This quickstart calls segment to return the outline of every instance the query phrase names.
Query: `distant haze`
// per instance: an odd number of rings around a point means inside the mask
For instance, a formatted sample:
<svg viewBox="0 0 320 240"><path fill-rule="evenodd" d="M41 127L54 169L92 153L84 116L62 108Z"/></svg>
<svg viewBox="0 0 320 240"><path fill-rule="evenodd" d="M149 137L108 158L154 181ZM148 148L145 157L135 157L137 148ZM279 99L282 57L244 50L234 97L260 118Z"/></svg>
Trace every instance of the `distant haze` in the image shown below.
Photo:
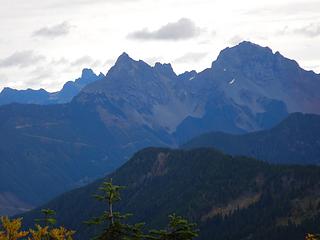
<svg viewBox="0 0 320 240"><path fill-rule="evenodd" d="M243 40L248 40L271 48L290 58L297 60L302 67L320 72L320 2L308 0L245 0L239 1L223 0L67 0L0 0L0 89L6 86L20 89L27 88L44 88L51 91L58 90L67 81L79 77L83 68L90 67L97 73L101 72L106 73L120 54L125 51L136 59L142 59L150 64L157 62L172 62L175 72L179 73L189 70L202 70L209 67L223 48L234 45Z"/></svg>

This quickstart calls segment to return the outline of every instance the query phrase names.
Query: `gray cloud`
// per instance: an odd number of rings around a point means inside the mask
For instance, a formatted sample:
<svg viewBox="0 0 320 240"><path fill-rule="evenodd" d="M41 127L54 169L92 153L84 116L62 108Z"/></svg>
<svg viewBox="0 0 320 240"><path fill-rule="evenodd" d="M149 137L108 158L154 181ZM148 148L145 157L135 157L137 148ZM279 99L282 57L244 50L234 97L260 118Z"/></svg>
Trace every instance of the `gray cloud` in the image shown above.
<svg viewBox="0 0 320 240"><path fill-rule="evenodd" d="M296 35L300 35L312 38L320 36L320 22L316 23L311 23L307 25L301 27L295 28L291 28L288 26L286 26L279 30L275 32L275 35L288 35L288 34L292 35L292 34Z"/></svg>
<svg viewBox="0 0 320 240"><path fill-rule="evenodd" d="M18 67L22 68L31 66L41 61L44 61L46 58L42 55L37 54L33 51L31 50L26 51L16 52L6 58L2 59L0 59L0 67Z"/></svg>
<svg viewBox="0 0 320 240"><path fill-rule="evenodd" d="M68 35L72 27L68 22L64 22L56 25L44 27L35 31L32 35L35 37L53 38L59 37L63 36Z"/></svg>
<svg viewBox="0 0 320 240"><path fill-rule="evenodd" d="M196 25L193 21L187 18L183 18L175 22L169 23L156 30L152 31L148 30L149 29L144 29L130 33L128 37L132 39L145 40L183 40L190 39L196 37L201 34L202 30L198 27Z"/></svg>
<svg viewBox="0 0 320 240"><path fill-rule="evenodd" d="M82 57L81 57L70 63L72 64L69 64L73 67L81 66L85 65L93 67L100 65L101 65L101 62L99 60L95 60L91 57L87 55Z"/></svg>
<svg viewBox="0 0 320 240"><path fill-rule="evenodd" d="M39 81L43 81L45 79L53 79L55 75L55 72L53 68L49 66L38 66L40 67L36 67L30 74L32 77L28 80L27 81L28 84L37 85L39 84Z"/></svg>
<svg viewBox="0 0 320 240"><path fill-rule="evenodd" d="M65 65L69 64L69 60L67 60L67 59L63 57L59 59L52 59L50 64L53 65L57 66L58 65Z"/></svg>
<svg viewBox="0 0 320 240"><path fill-rule="evenodd" d="M208 55L208 53L200 52L190 52L180 57L175 60L176 63L185 63L196 62L201 60Z"/></svg>
<svg viewBox="0 0 320 240"><path fill-rule="evenodd" d="M309 37L315 37L320 36L320 23L312 23L308 25L300 28L294 29L293 32L294 33L302 35Z"/></svg>

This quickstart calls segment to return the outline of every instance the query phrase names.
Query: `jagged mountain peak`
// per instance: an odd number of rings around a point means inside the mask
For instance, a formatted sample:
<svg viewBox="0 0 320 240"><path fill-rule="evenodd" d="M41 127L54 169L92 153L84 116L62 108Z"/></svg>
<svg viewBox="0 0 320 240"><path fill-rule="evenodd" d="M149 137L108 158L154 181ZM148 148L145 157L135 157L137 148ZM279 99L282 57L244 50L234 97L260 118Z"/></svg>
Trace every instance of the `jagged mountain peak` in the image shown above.
<svg viewBox="0 0 320 240"><path fill-rule="evenodd" d="M195 79L198 73L194 70L190 71L187 71L183 73L178 76L179 79L185 81L190 81Z"/></svg>
<svg viewBox="0 0 320 240"><path fill-rule="evenodd" d="M170 78L176 78L177 76L173 69L171 64L169 63L165 63L163 64L159 62L157 62L154 67L155 70L161 74Z"/></svg>
<svg viewBox="0 0 320 240"><path fill-rule="evenodd" d="M257 66L257 65L262 66L269 69L264 69L265 72L271 68L274 68L270 70L274 70L276 68L287 68L292 70L296 70L300 69L299 64L294 60L284 57L279 51L273 52L271 48L258 45L249 41L244 41L233 47L228 47L221 51L216 61L212 62L212 67L222 66L224 68L229 67L240 68L244 66L248 66L252 65Z"/></svg>
<svg viewBox="0 0 320 240"><path fill-rule="evenodd" d="M82 71L81 77L75 80L75 83L80 84L82 89L83 86L93 82L99 78L102 77L101 75L97 76L92 69L86 68L85 67ZM72 82L68 82L72 84L74 83Z"/></svg>
<svg viewBox="0 0 320 240"><path fill-rule="evenodd" d="M169 63L164 63L156 62L154 66L155 69L168 69L173 71L172 65Z"/></svg>
<svg viewBox="0 0 320 240"><path fill-rule="evenodd" d="M274 55L272 51L269 47L263 47L261 46L248 41L244 41L233 47L228 47L221 51L216 61L214 63L213 61L213 66L218 63L229 65L239 66L240 65L245 63L246 64L254 61L256 63L269 61L273 59Z"/></svg>
<svg viewBox="0 0 320 240"><path fill-rule="evenodd" d="M259 49L263 48L269 51L273 51L268 47L262 47L261 45L254 43L250 41L243 41L239 43L236 47L249 48L255 49Z"/></svg>
<svg viewBox="0 0 320 240"><path fill-rule="evenodd" d="M314 74L306 71L300 67L296 61L287 58L278 52L274 52L268 47L263 47L253 43L245 41L233 47L224 49L219 55L216 61L213 63L209 73L217 81L211 81L220 84L222 91L237 103L252 107L257 112L261 112L261 99L265 98L279 100L285 102L289 112L304 111L302 112L318 113L319 109L318 105L319 99L319 95L315 89L319 89L320 83L318 77Z"/></svg>
<svg viewBox="0 0 320 240"><path fill-rule="evenodd" d="M115 62L115 66L124 65L130 64L131 63L136 62L135 60L130 57L128 53L124 52L117 58L116 64Z"/></svg>
<svg viewBox="0 0 320 240"><path fill-rule="evenodd" d="M86 78L94 76L96 76L96 75L93 71L93 70L88 68L84 68L82 71L81 78Z"/></svg>
<svg viewBox="0 0 320 240"><path fill-rule="evenodd" d="M9 87L4 87L1 92L1 93L5 93L15 91L17 90Z"/></svg>
<svg viewBox="0 0 320 240"><path fill-rule="evenodd" d="M132 59L129 55L128 53L124 52L118 57L117 61L119 61L132 60Z"/></svg>
<svg viewBox="0 0 320 240"><path fill-rule="evenodd" d="M118 74L120 72L119 71L128 73L134 71L138 69L141 71L147 71L151 69L152 67L145 62L141 60L135 60L129 56L126 52L123 52L118 58L116 62L112 68L109 71L107 75L113 74L114 73Z"/></svg>
<svg viewBox="0 0 320 240"><path fill-rule="evenodd" d="M242 42L241 42L237 45L233 47L229 48L230 49L231 49L244 52L252 52L269 53L267 54L273 53L272 49L268 47L264 47L255 43L248 41L244 41Z"/></svg>

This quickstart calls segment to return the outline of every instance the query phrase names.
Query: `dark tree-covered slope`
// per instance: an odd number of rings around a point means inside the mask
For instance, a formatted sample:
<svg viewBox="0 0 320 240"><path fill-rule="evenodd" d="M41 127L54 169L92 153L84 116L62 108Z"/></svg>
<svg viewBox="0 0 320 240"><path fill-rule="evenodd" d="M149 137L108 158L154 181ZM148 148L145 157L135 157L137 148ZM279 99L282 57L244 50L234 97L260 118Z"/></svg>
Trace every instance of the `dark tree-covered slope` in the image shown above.
<svg viewBox="0 0 320 240"><path fill-rule="evenodd" d="M240 135L236 135L219 132L208 133L195 138L183 145L183 148L213 147L221 150L229 154L249 156L253 157L273 163L292 164L313 164L320 165L320 115L308 114L294 113L272 129Z"/></svg>
<svg viewBox="0 0 320 240"><path fill-rule="evenodd" d="M294 239L302 239L306 231L320 231L320 168L316 167L288 166L278 166L243 157L233 157L211 149L177 150L150 148L138 152L128 163L106 178L112 178L114 183L127 186L122 195L122 201L115 209L135 214L131 221L142 221L148 223L148 227L163 227L169 214L174 212L198 223L201 232L200 239ZM83 222L91 217L100 215L104 208L101 204L96 202L93 197L103 179L85 187L66 193L41 207L57 210L59 222L69 228L77 230L77 239L88 239L93 233ZM27 223L31 223L33 219L38 217L39 208L24 215L24 219Z"/></svg>

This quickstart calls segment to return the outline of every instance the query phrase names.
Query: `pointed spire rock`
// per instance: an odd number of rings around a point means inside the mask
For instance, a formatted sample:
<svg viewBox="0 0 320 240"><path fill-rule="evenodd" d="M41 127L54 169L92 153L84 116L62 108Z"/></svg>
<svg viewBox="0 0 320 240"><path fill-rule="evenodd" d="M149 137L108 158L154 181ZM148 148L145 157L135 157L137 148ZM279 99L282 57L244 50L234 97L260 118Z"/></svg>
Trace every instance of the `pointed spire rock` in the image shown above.
<svg viewBox="0 0 320 240"><path fill-rule="evenodd" d="M135 61L125 52L121 54L118 58L116 62L116 65L120 64L124 64Z"/></svg>
<svg viewBox="0 0 320 240"><path fill-rule="evenodd" d="M89 78L93 76L97 76L96 75L93 71L93 70L88 68L84 68L82 71L81 78Z"/></svg>
<svg viewBox="0 0 320 240"><path fill-rule="evenodd" d="M171 64L170 63L168 64L162 64L158 62L157 62L154 67L155 70L164 75L168 77L173 77L173 78L177 76L173 69Z"/></svg>

